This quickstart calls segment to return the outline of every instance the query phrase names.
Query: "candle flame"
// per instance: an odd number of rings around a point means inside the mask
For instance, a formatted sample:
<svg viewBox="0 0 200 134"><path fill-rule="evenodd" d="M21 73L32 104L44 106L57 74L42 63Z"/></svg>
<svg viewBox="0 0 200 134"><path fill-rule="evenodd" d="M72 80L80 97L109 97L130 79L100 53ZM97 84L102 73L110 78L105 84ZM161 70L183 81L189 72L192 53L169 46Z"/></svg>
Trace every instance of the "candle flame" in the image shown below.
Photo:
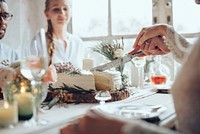
<svg viewBox="0 0 200 134"><path fill-rule="evenodd" d="M25 93L25 88L26 87L22 86L20 91L21 93Z"/></svg>
<svg viewBox="0 0 200 134"><path fill-rule="evenodd" d="M4 107L6 109L10 108L9 107L9 103L6 101L5 100Z"/></svg>

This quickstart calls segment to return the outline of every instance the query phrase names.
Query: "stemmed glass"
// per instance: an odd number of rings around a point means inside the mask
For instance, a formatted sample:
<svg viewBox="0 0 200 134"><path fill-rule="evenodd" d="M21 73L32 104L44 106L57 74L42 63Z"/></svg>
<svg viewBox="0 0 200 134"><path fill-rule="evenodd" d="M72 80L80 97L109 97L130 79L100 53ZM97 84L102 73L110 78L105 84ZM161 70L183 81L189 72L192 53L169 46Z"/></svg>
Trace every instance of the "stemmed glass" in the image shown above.
<svg viewBox="0 0 200 134"><path fill-rule="evenodd" d="M101 106L102 105L106 103L104 102L111 99L111 97L110 92L106 90L105 91L103 90L104 91L100 91L95 95L95 99L99 101L100 101Z"/></svg>
<svg viewBox="0 0 200 134"><path fill-rule="evenodd" d="M31 43L22 44L21 55L21 67L20 69L21 73L23 76L31 81L32 91L33 97L34 95L35 109L34 113L35 115L35 120L37 125L42 125L46 124L45 122L38 118L38 111L40 107L40 105L42 101L42 97L44 93L45 92L43 91L48 89L43 89L43 86L42 79L45 74L48 67L48 57L46 44L45 35L44 29L40 29L40 30L34 37L31 42ZM45 91L46 93L48 92L46 91Z"/></svg>
<svg viewBox="0 0 200 134"><path fill-rule="evenodd" d="M132 58L134 59L132 60L134 64L138 71L137 70L138 74L138 81L137 88L139 89L143 88L144 84L144 65L146 64L146 60L145 57L134 57L136 58Z"/></svg>

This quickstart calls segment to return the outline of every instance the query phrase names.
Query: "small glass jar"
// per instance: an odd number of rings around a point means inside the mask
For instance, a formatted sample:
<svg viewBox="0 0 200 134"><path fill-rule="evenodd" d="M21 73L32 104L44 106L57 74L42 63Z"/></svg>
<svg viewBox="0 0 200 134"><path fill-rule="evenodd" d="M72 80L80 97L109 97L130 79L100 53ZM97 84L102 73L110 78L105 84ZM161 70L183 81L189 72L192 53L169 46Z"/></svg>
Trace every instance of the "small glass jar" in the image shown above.
<svg viewBox="0 0 200 134"><path fill-rule="evenodd" d="M18 110L17 103L14 101L10 102L6 100L2 101L0 103L0 127L6 127L13 128L15 124L16 125L18 122Z"/></svg>
<svg viewBox="0 0 200 134"><path fill-rule="evenodd" d="M149 66L149 79L152 84L157 85L162 85L168 83L166 82L170 80L170 71L168 67L166 67L168 66L162 63L162 58L161 56L157 56L155 57L154 58L154 62L150 63Z"/></svg>
<svg viewBox="0 0 200 134"><path fill-rule="evenodd" d="M34 103L34 99L32 93L32 92L27 85L24 85L26 84L22 82L20 83L19 92L14 95L14 100L17 102L18 106L18 112L19 120L29 120L31 119L33 115L33 111L35 106Z"/></svg>

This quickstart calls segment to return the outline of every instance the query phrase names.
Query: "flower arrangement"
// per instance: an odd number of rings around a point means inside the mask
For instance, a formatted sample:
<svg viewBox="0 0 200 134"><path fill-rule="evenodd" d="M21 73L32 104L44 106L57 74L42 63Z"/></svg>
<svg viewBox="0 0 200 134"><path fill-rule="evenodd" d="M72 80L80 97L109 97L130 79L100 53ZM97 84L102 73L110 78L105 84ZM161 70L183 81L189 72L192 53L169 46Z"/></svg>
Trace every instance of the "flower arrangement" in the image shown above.
<svg viewBox="0 0 200 134"><path fill-rule="evenodd" d="M54 64L55 68L56 68L56 72L59 73L64 73L70 75L82 74L80 73L80 69L73 66L71 62L67 62L65 63L58 63Z"/></svg>
<svg viewBox="0 0 200 134"><path fill-rule="evenodd" d="M96 52L102 55L107 58L107 59L111 61L115 60L124 56L124 47L123 36L122 38L122 42L120 45L117 40L115 41L105 40L99 41L98 45L95 47L90 49L94 52ZM116 66L116 70L120 72L121 74L122 79L122 83L123 87L127 86L127 81L128 83L127 78L128 78L124 73L123 75L124 65L121 66L117 67Z"/></svg>
<svg viewBox="0 0 200 134"><path fill-rule="evenodd" d="M93 51L103 55L104 56L109 60L112 61L120 57L123 57L124 53L123 55L124 52L123 51L124 44L121 45L121 44L116 41L114 42L115 41L103 40L101 41L100 41L98 45L96 47L92 48L91 47L92 51ZM123 41L122 42L123 44Z"/></svg>

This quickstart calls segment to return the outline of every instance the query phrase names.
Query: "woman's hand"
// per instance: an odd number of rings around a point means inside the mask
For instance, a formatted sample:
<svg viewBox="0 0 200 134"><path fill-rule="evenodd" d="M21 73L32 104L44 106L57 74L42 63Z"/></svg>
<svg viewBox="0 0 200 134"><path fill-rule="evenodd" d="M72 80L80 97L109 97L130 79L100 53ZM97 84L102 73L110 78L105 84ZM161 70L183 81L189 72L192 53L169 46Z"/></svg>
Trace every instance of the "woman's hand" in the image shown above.
<svg viewBox="0 0 200 134"><path fill-rule="evenodd" d="M14 69L16 72L16 76L21 73L20 70L20 61L16 61L12 63L9 65L9 67Z"/></svg>
<svg viewBox="0 0 200 134"><path fill-rule="evenodd" d="M145 28L142 29L138 35L135 42L133 46L134 50L128 54L133 54L138 51L140 50L144 53L143 54L142 56L149 55L161 55L169 53L170 51L167 46L165 40L165 39L167 35L167 29L172 27L168 26L170 25L166 25L162 24L164 25L155 25L151 27Z"/></svg>
<svg viewBox="0 0 200 134"><path fill-rule="evenodd" d="M72 123L70 123L65 127L61 129L61 134L122 134L121 129L122 127L125 123L125 121L116 119L105 115L95 110L90 110L87 114Z"/></svg>
<svg viewBox="0 0 200 134"><path fill-rule="evenodd" d="M49 82L53 83L57 81L57 75L56 70L54 65L50 65L47 70L46 73L46 74L43 78L43 82Z"/></svg>

